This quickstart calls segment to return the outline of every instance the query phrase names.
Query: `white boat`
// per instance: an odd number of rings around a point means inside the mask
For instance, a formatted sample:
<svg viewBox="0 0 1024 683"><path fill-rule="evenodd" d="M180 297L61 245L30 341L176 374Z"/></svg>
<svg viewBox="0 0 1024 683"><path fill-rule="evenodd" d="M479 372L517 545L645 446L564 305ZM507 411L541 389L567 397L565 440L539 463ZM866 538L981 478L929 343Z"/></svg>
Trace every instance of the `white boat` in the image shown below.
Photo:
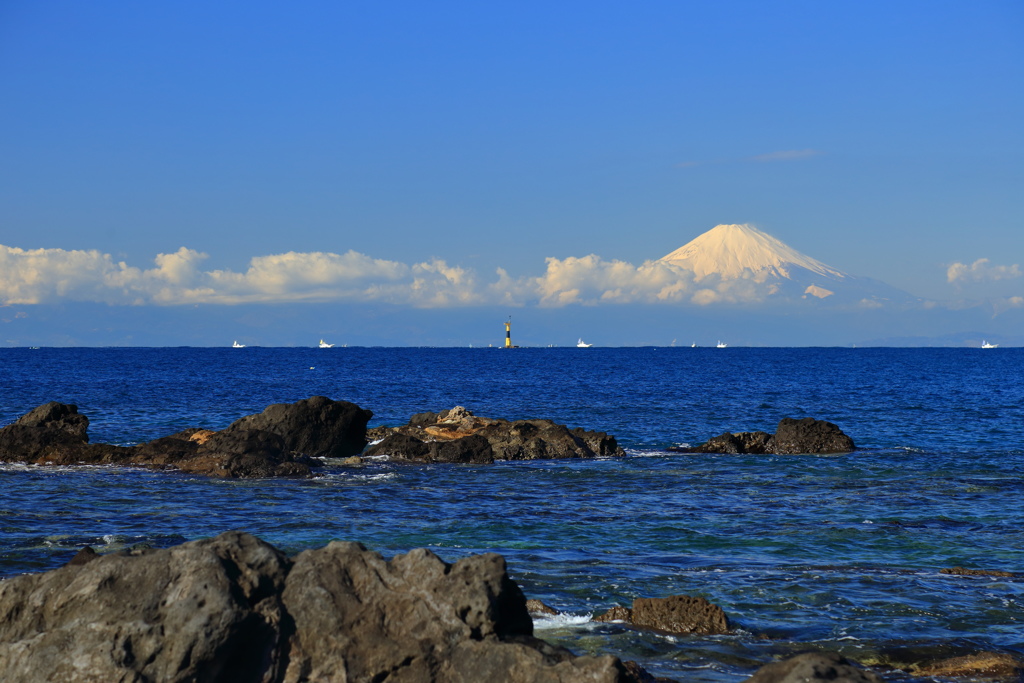
<svg viewBox="0 0 1024 683"><path fill-rule="evenodd" d="M998 344L991 344L986 341L983 341L981 348L985 349L994 348L998 347Z"/></svg>
<svg viewBox="0 0 1024 683"><path fill-rule="evenodd" d="M235 348L246 348L244 347L247 345L241 344L236 340L235 342L234 340L232 347Z"/></svg>
<svg viewBox="0 0 1024 683"><path fill-rule="evenodd" d="M319 342L319 348L331 348L335 345L334 344L330 344L325 342L322 338Z"/></svg>
<svg viewBox="0 0 1024 683"><path fill-rule="evenodd" d="M592 346L592 344L591 343L587 343L582 340L582 338L580 338L577 343L577 347L582 348L587 348Z"/></svg>
<svg viewBox="0 0 1024 683"><path fill-rule="evenodd" d="M727 346L728 345L720 341L718 341L717 346L717 348L726 348Z"/></svg>

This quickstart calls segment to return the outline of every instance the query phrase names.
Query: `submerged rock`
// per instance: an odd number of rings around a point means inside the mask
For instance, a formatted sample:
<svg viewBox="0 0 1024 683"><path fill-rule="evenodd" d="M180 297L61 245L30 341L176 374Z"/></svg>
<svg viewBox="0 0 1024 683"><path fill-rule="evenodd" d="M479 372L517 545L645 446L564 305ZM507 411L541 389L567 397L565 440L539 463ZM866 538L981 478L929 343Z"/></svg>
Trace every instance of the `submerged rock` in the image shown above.
<svg viewBox="0 0 1024 683"><path fill-rule="evenodd" d="M211 539L191 542L170 549L115 553L41 574L20 576L0 582L0 680L187 681L191 680L276 681L338 680L470 683L480 681L566 682L577 681L637 682L650 679L641 667L625 665L613 656L578 656L534 637L524 594L508 576L503 558L494 554L476 555L449 565L424 548L386 560L358 543L333 542L324 548L302 552L292 559L251 535L231 531Z"/></svg>
<svg viewBox="0 0 1024 683"><path fill-rule="evenodd" d="M780 421L774 435L763 431L727 433L711 438L705 443L695 447L671 447L667 450L675 452L698 453L755 454L819 454L842 453L853 451L855 447L854 441L833 423L808 417L802 419L784 418Z"/></svg>
<svg viewBox="0 0 1024 683"><path fill-rule="evenodd" d="M367 448L366 456L388 455L396 459L426 462L488 463L497 460L519 460L581 458L625 455L613 437L603 432L574 429L543 419L513 421L475 416L461 405L439 413L420 413L413 416L407 425L374 432L374 436L383 439Z"/></svg>

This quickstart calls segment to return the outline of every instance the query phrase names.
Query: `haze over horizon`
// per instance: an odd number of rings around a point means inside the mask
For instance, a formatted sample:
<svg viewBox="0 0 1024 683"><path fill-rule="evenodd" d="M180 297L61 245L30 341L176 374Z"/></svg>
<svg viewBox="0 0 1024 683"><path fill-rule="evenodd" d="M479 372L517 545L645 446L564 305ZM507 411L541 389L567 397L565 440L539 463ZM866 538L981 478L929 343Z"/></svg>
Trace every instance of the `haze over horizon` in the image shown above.
<svg viewBox="0 0 1024 683"><path fill-rule="evenodd" d="M256 345L313 345L321 336L339 344L452 345L499 343L501 321L513 314L525 345L571 345L581 335L598 345L711 343L726 335L732 345L897 344L975 345L982 339L1024 345L1023 127L1024 7L1010 1L978 4L866 3L847 7L796 2L653 3L632 7L575 3L482 8L468 3L285 7L266 2L143 6L120 2L6 3L0 10L0 125L0 345L229 345L234 338ZM722 238L700 263L667 256L713 232L717 226L745 227L741 248ZM787 276L741 264L755 252L776 254Z"/></svg>

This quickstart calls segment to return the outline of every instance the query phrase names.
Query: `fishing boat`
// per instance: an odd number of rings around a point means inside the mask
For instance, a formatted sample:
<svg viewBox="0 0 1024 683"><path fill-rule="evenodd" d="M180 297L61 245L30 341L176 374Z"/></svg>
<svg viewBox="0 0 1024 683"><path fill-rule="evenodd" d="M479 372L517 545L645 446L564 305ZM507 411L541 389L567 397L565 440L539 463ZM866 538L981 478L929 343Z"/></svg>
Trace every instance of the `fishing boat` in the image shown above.
<svg viewBox="0 0 1024 683"><path fill-rule="evenodd" d="M326 343L322 338L319 342L319 348L331 348L335 345L334 344Z"/></svg>
<svg viewBox="0 0 1024 683"><path fill-rule="evenodd" d="M981 348L985 349L994 348L998 347L998 344L991 344L986 341L983 341Z"/></svg>
<svg viewBox="0 0 1024 683"><path fill-rule="evenodd" d="M582 338L579 338L577 345L578 348L587 348L592 346L592 344L591 343L587 343L582 340Z"/></svg>
<svg viewBox="0 0 1024 683"><path fill-rule="evenodd" d="M726 348L727 346L728 345L720 341L718 341L717 346L717 348Z"/></svg>
<svg viewBox="0 0 1024 683"><path fill-rule="evenodd" d="M236 339L233 343L232 347L235 348L245 348L246 345L242 344L240 344Z"/></svg>

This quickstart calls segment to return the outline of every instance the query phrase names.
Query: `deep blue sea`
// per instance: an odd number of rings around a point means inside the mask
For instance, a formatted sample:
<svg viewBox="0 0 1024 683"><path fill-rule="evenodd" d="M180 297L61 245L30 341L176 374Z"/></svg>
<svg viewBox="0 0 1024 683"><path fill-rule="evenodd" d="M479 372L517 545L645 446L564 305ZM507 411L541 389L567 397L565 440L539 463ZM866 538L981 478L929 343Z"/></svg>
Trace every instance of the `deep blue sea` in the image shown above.
<svg viewBox="0 0 1024 683"><path fill-rule="evenodd" d="M954 577L938 572L954 565L1024 573L1024 349L634 348L455 349L451 348L246 348L0 349L0 425L49 400L73 403L90 418L93 442L134 443L195 426L217 429L268 406L321 394L373 410L372 426L405 423L413 413L464 405L478 415L513 419L539 417L614 434L629 456L619 459L427 466L374 462L358 467L327 466L314 480L213 480L165 472L103 467L59 468L0 465L0 576L55 568L86 544L104 553L142 543L159 548L242 528L292 554L337 539L360 541L387 556L426 546L450 562L471 553L499 551L524 591L565 613L537 623L537 635L581 653L609 653L639 661L653 673L688 681L738 681L775 657L809 649L835 649L863 662L892 649L938 644L943 652L990 650L1024 654L1024 578ZM855 440L859 450L840 456L713 456L668 453L667 446L700 442L725 431L774 430L780 418L807 416L833 421ZM590 621L590 615L637 598L673 594L703 596L724 608L738 631L726 637L676 637Z"/></svg>

